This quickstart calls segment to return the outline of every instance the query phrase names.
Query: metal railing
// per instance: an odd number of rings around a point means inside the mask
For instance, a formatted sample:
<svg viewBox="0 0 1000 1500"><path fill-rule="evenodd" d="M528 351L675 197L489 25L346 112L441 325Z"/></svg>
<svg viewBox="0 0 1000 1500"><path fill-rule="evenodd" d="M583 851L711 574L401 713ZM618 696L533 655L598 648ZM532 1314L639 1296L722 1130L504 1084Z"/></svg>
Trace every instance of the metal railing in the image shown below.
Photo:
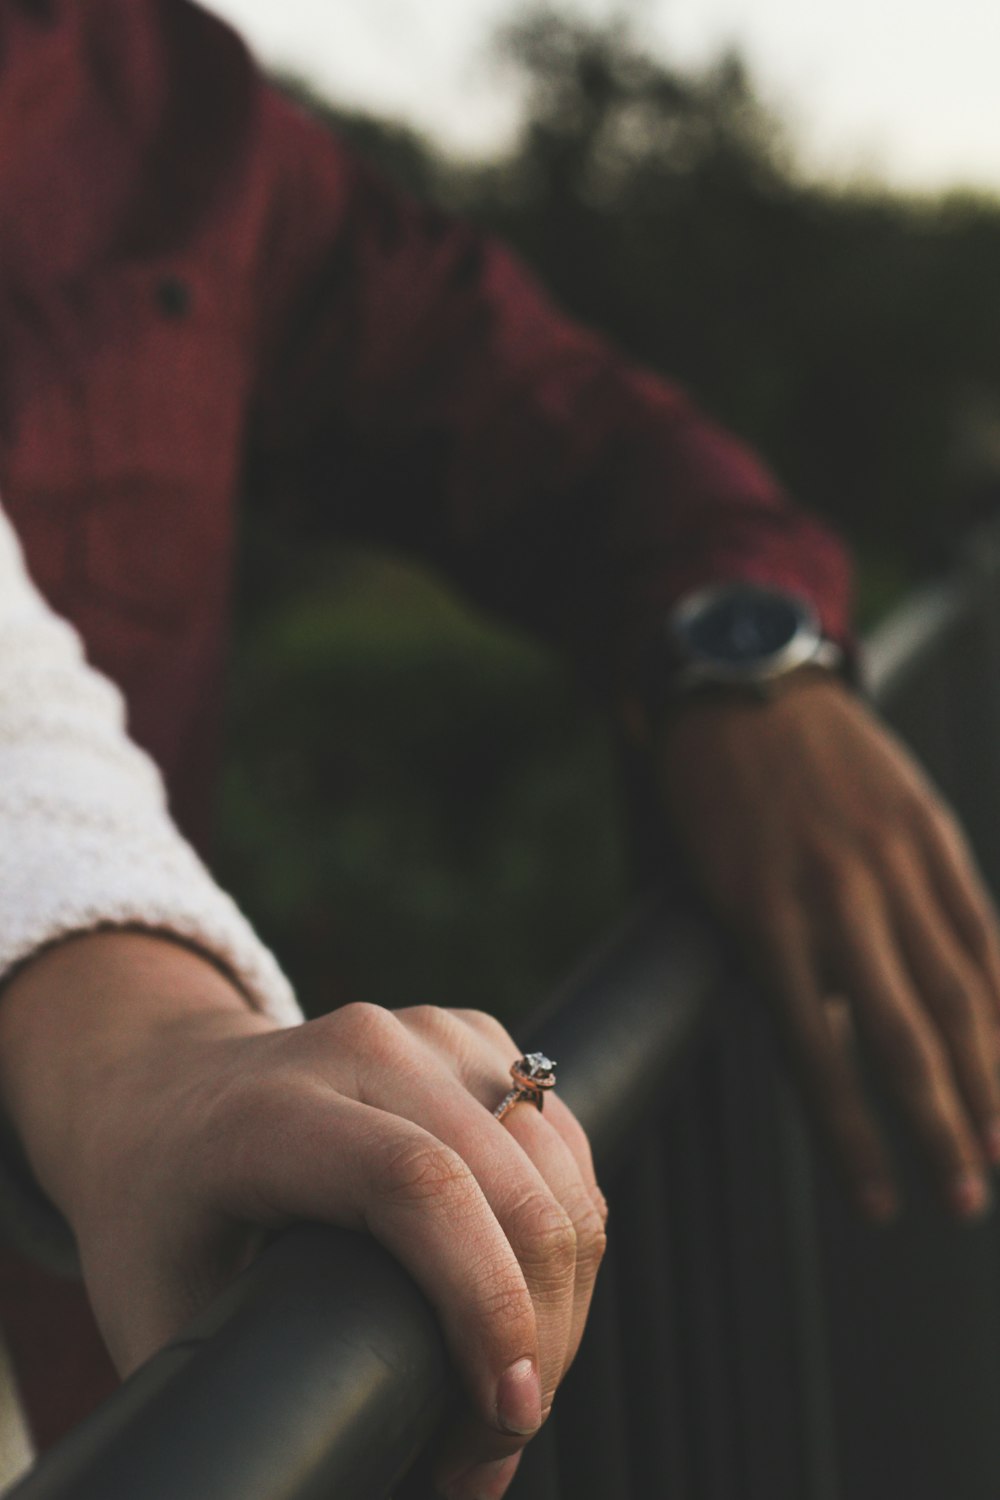
<svg viewBox="0 0 1000 1500"><path fill-rule="evenodd" d="M954 1227L932 1206L902 1142L898 1143L909 1204L901 1224L885 1232L856 1224L811 1151L781 1071L767 1022L704 921L675 899L650 898L538 1016L527 1034L560 1059L561 1092L588 1129L611 1205L610 1245L581 1353L562 1388L552 1420L527 1451L510 1500L883 1500L998 1500L1000 1481L1000 1239L993 1219L971 1229ZM284 1234L184 1335L156 1356L13 1491L21 1500L421 1500L430 1493L418 1460L456 1394L435 1320L408 1276L372 1241L351 1233L307 1227ZM962 570L899 611L871 641L867 657L875 694L887 716L911 739L967 820L988 877L1000 887L1000 538L981 536Z"/></svg>

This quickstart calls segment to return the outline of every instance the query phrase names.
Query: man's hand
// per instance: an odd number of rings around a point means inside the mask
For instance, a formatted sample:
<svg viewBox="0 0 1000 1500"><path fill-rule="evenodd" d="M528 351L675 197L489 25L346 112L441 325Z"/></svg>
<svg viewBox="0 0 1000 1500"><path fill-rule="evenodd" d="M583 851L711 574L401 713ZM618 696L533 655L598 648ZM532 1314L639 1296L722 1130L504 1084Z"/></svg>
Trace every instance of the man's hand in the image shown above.
<svg viewBox="0 0 1000 1500"><path fill-rule="evenodd" d="M294 1029L281 1029L248 1009L228 981L203 959L167 940L131 933L101 933L69 941L30 962L0 998L0 1091L40 1180L74 1228L96 1316L118 1367L127 1372L168 1340L252 1257L262 1232L299 1220L322 1221L372 1233L406 1266L434 1305L469 1397L467 1415L442 1449L436 1478L453 1500L504 1493L524 1443L543 1421L580 1340L603 1247L604 1211L584 1133L565 1105L550 1094L543 1114L516 1106L501 1125L490 1113L506 1091L517 1047L500 1023L482 1013L421 1007L396 1012L358 1003Z"/></svg>
<svg viewBox="0 0 1000 1500"><path fill-rule="evenodd" d="M772 1003L805 1098L859 1207L877 1222L893 1217L899 1202L884 1141L860 1085L852 1041L853 1030L863 1035L921 1148L943 1198L960 1218L976 1216L989 1204L988 1163L1000 1163L1000 947L997 919L954 817L903 748L842 683L807 673L766 704L733 694L689 701L662 727L657 746L657 772L668 817L711 907L738 939Z"/></svg>

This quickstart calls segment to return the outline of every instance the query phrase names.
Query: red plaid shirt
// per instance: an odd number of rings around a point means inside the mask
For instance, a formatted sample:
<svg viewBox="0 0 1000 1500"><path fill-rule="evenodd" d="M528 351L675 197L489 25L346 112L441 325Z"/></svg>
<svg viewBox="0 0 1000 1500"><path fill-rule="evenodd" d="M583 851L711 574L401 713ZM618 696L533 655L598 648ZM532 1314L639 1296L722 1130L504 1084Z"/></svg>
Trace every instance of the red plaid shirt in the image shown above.
<svg viewBox="0 0 1000 1500"><path fill-rule="evenodd" d="M80 627L96 663L120 683L130 701L133 731L164 767L182 820L191 827L212 760L238 500L253 485L334 532L410 551L445 571L482 604L566 644L601 674L627 674L639 640L669 600L700 582L734 576L791 585L812 596L833 636L847 632L847 572L841 548L814 522L790 506L755 457L697 413L679 391L559 314L520 263L491 238L403 197L262 81L236 37L186 0L0 0L0 491L48 599Z"/></svg>

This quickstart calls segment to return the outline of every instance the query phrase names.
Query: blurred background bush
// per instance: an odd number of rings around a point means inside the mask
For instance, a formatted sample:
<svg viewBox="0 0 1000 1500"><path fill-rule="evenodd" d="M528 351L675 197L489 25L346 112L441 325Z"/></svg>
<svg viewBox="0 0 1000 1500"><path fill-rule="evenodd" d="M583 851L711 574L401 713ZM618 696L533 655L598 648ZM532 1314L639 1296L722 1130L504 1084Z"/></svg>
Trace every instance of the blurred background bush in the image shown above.
<svg viewBox="0 0 1000 1500"><path fill-rule="evenodd" d="M861 622L868 623L913 581L948 562L960 533L993 508L1000 493L1000 203L985 194L906 195L819 185L799 174L789 137L734 54L692 73L645 54L624 21L601 26L538 11L504 30L496 46L526 100L522 128L506 160L458 163L403 125L338 110L294 79L283 84L408 188L498 230L535 266L560 302L641 360L682 381L705 407L760 449L800 501L826 515L850 537L859 557ZM593 707L582 699L565 664L471 613L435 583L390 558L301 544L280 515L249 510L220 832L222 873L284 959L311 1010L350 998L485 1006L513 1019L533 1003L624 904L628 881L613 750Z"/></svg>

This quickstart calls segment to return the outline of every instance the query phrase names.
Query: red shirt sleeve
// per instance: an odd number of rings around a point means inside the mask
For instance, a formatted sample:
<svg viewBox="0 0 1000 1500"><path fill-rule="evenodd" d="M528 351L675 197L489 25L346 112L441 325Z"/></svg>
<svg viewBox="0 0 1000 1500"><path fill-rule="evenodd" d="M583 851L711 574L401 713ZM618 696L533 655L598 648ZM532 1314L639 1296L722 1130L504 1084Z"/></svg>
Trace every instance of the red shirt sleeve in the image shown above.
<svg viewBox="0 0 1000 1500"><path fill-rule="evenodd" d="M790 502L757 457L702 415L676 386L628 361L606 341L561 314L518 259L493 239L395 191L321 127L274 94L265 95L263 128L273 168L270 231L260 273L264 322L252 437L258 476L305 499L341 533L415 553L452 578L480 604L570 649L608 685L628 686L644 639L673 599L709 581L739 579L771 583L799 591L815 602L828 635L848 643L850 572L843 547L826 528Z"/></svg>

